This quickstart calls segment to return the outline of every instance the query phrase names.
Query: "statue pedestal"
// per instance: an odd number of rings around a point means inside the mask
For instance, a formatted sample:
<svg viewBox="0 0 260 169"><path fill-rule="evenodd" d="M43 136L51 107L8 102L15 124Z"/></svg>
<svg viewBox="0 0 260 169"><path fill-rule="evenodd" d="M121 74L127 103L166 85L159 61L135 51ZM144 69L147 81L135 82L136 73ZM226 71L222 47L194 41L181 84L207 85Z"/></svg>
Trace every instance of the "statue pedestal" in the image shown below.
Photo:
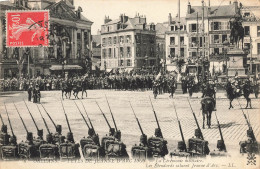
<svg viewBox="0 0 260 169"><path fill-rule="evenodd" d="M227 57L229 58L228 65L228 76L235 76L237 74L239 76L243 76L245 75L244 60L247 56L247 54L245 54L245 53L242 49L234 48L232 49L227 53Z"/></svg>

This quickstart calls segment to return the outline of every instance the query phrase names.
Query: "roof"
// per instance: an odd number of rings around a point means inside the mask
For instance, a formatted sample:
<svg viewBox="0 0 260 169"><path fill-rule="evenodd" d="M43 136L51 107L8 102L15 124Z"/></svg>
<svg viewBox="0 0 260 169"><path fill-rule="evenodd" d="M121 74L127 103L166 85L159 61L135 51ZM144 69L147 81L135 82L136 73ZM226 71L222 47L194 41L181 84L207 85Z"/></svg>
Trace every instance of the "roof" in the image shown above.
<svg viewBox="0 0 260 169"><path fill-rule="evenodd" d="M45 8L46 9L50 10L50 16L56 18L67 20L74 21L82 21L91 22L90 20L85 17L84 17L81 13L80 18L76 15L75 11L73 11L69 5L64 1L59 1L61 2L55 3L50 5Z"/></svg>
<svg viewBox="0 0 260 169"><path fill-rule="evenodd" d="M97 44L101 44L101 35L92 35L92 41L96 43Z"/></svg>
<svg viewBox="0 0 260 169"><path fill-rule="evenodd" d="M0 1L0 9L6 10L11 9L28 9L23 6L18 7L13 3L12 3L9 1Z"/></svg>
<svg viewBox="0 0 260 169"><path fill-rule="evenodd" d="M156 34L163 34L167 31L167 27L168 23L167 25L163 23L157 23L155 28L156 30Z"/></svg>
<svg viewBox="0 0 260 169"><path fill-rule="evenodd" d="M186 23L186 18L184 17L180 17L180 23L181 25L185 25ZM178 17L174 17L176 18L172 18L172 20L171 24L177 25L178 21Z"/></svg>
<svg viewBox="0 0 260 169"><path fill-rule="evenodd" d="M133 18L128 17L127 21L124 23L122 23L120 19L118 19L112 20L107 23L103 24L106 25L119 24L123 24L124 26L124 30L128 30L135 29L143 30L143 24L146 24L146 20L145 18L140 16L137 16Z"/></svg>
<svg viewBox="0 0 260 169"><path fill-rule="evenodd" d="M235 14L235 5L233 4L229 5L217 6L209 6L211 7L205 6L204 9L204 17L223 17L234 16ZM187 12L186 17L187 19L192 18L196 18L198 12L198 17L202 17L202 15L203 11L201 6L191 6L191 12L189 15Z"/></svg>

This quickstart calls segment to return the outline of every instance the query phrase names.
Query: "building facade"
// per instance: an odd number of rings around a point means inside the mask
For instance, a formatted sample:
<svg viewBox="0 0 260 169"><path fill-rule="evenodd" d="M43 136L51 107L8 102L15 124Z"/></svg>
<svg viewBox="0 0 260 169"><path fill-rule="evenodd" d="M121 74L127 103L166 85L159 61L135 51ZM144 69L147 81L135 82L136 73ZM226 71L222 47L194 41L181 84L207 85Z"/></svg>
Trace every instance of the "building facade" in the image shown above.
<svg viewBox="0 0 260 169"><path fill-rule="evenodd" d="M139 16L139 14L132 18L124 15L120 15L118 19L112 20L108 18L110 17L105 17L104 23L101 27L101 69L108 71L110 71L113 69L122 69L126 70L135 69L140 69L144 68L148 69L155 68L158 63L158 58L156 58L156 39L155 24L147 25L145 16Z"/></svg>
<svg viewBox="0 0 260 169"><path fill-rule="evenodd" d="M241 10L243 18L243 24L245 33L244 34L244 47L247 51L248 55L247 56L247 61L248 69L251 74L258 74L258 73L260 69L260 12L259 14L260 7L258 6L243 6Z"/></svg>
<svg viewBox="0 0 260 169"><path fill-rule="evenodd" d="M167 70L172 71L176 70L177 72L177 59L180 59L187 60L188 54L187 56L188 50L188 42L187 33L186 22L185 18L180 18L180 40L177 38L179 38L178 31L178 18L177 16L173 18L172 18L171 14L169 14L168 19L168 28L165 35L166 51L166 64ZM181 71L185 70L184 69L183 67ZM179 43L180 41L180 45L179 47Z"/></svg>
<svg viewBox="0 0 260 169"><path fill-rule="evenodd" d="M82 15L82 9L80 6L76 11L75 9L73 0L67 0L56 2L53 0L38 1L24 0L19 0L12 3L2 2L0 3L1 9L1 15L0 13L1 21L0 26L4 36L1 36L0 58L1 66L1 78L5 78L33 76L54 74L61 75L62 73L77 72L85 72L91 69L91 59L92 55L91 50L91 28L92 22ZM50 14L49 47L25 48L7 48L5 43L6 41L5 36L5 10L9 9L43 10L49 10Z"/></svg>

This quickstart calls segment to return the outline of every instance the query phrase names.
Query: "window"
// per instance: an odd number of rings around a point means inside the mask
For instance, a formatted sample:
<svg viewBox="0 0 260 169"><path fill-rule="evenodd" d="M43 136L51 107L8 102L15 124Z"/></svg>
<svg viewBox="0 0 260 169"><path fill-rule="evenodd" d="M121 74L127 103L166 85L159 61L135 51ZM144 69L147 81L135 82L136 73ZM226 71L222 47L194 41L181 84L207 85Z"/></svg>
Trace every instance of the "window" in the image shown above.
<svg viewBox="0 0 260 169"><path fill-rule="evenodd" d="M184 37L182 36L181 35L180 40L181 45L184 45Z"/></svg>
<svg viewBox="0 0 260 169"><path fill-rule="evenodd" d="M113 43L116 44L117 43L117 39L116 35L113 39Z"/></svg>
<svg viewBox="0 0 260 169"><path fill-rule="evenodd" d="M111 45L112 43L112 38L110 36L108 39L108 44Z"/></svg>
<svg viewBox="0 0 260 169"><path fill-rule="evenodd" d="M175 48L170 48L170 57L173 58L175 57Z"/></svg>
<svg viewBox="0 0 260 169"><path fill-rule="evenodd" d="M244 47L248 49L248 51L246 52L250 53L250 43L244 43Z"/></svg>
<svg viewBox="0 0 260 169"><path fill-rule="evenodd" d="M183 30L183 25L180 25L180 30Z"/></svg>
<svg viewBox="0 0 260 169"><path fill-rule="evenodd" d="M102 45L106 45L106 38L103 38L102 41Z"/></svg>
<svg viewBox="0 0 260 169"><path fill-rule="evenodd" d="M120 66L124 66L124 60L120 60Z"/></svg>
<svg viewBox="0 0 260 169"><path fill-rule="evenodd" d="M124 50L123 47L120 47L120 57L123 57Z"/></svg>
<svg viewBox="0 0 260 169"><path fill-rule="evenodd" d="M171 31L174 31L174 26L171 26Z"/></svg>
<svg viewBox="0 0 260 169"><path fill-rule="evenodd" d="M213 22L213 30L220 30L221 26L221 23L219 22Z"/></svg>
<svg viewBox="0 0 260 169"><path fill-rule="evenodd" d="M214 54L217 55L219 54L219 48L214 48Z"/></svg>
<svg viewBox="0 0 260 169"><path fill-rule="evenodd" d="M227 41L227 35L222 35L222 42L223 44L226 39Z"/></svg>
<svg viewBox="0 0 260 169"><path fill-rule="evenodd" d="M131 57L131 48L129 47L127 47L127 57Z"/></svg>
<svg viewBox="0 0 260 169"><path fill-rule="evenodd" d="M196 32L197 30L197 24L191 24L190 27L191 25L191 30L189 31L193 32Z"/></svg>
<svg viewBox="0 0 260 169"><path fill-rule="evenodd" d="M257 37L260 37L260 26L257 26Z"/></svg>
<svg viewBox="0 0 260 169"><path fill-rule="evenodd" d="M126 43L131 43L131 35L127 35L126 39Z"/></svg>
<svg viewBox="0 0 260 169"><path fill-rule="evenodd" d="M170 45L175 45L175 37L170 37Z"/></svg>
<svg viewBox="0 0 260 169"><path fill-rule="evenodd" d="M127 66L131 66L131 60L127 60Z"/></svg>
<svg viewBox="0 0 260 169"><path fill-rule="evenodd" d="M244 15L244 17L249 17L250 16L250 12L245 12Z"/></svg>
<svg viewBox="0 0 260 169"><path fill-rule="evenodd" d="M77 33L77 40L80 40L81 38L81 33Z"/></svg>
<svg viewBox="0 0 260 169"><path fill-rule="evenodd" d="M191 47L196 47L197 45L197 37L191 37Z"/></svg>
<svg viewBox="0 0 260 169"><path fill-rule="evenodd" d="M120 42L119 40L120 44L124 43L124 36L120 36Z"/></svg>
<svg viewBox="0 0 260 169"><path fill-rule="evenodd" d="M184 57L184 48L181 48L180 55L182 57Z"/></svg>
<svg viewBox="0 0 260 169"><path fill-rule="evenodd" d="M109 47L108 52L109 57L112 57L112 49L110 48Z"/></svg>
<svg viewBox="0 0 260 169"><path fill-rule="evenodd" d="M193 52L191 53L192 57L193 58L197 56L197 52Z"/></svg>
<svg viewBox="0 0 260 169"><path fill-rule="evenodd" d="M245 35L245 36L249 36L250 34L250 26L246 26L244 27Z"/></svg>
<svg viewBox="0 0 260 169"><path fill-rule="evenodd" d="M214 35L214 43L219 43L219 35Z"/></svg>

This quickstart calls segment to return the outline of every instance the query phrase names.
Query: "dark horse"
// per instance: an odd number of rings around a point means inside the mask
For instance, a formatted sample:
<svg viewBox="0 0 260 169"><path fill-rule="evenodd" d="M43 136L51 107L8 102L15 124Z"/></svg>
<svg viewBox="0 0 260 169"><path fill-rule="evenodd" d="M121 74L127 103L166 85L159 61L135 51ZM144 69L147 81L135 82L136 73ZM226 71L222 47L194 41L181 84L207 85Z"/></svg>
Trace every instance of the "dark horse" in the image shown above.
<svg viewBox="0 0 260 169"><path fill-rule="evenodd" d="M73 85L69 82L65 82L64 84L63 82L62 89L62 100L63 98L64 92L67 99L68 98L67 95L68 93L69 95L69 100L71 96L72 86Z"/></svg>
<svg viewBox="0 0 260 169"><path fill-rule="evenodd" d="M249 97L251 91L250 87L250 83L249 85L247 81L246 84L243 85L242 89L240 89L239 91L235 91L239 89L237 89L232 87L232 86L230 82L228 82L226 88L227 96L230 101L230 104L229 109L232 108L234 108L232 104L232 102L235 98L239 98L243 93L243 95L245 98L247 102L247 104L245 108L248 108L249 105L251 109L252 108L251 103L251 99Z"/></svg>
<svg viewBox="0 0 260 169"><path fill-rule="evenodd" d="M80 90L81 92L81 88L80 81L74 81L72 85L73 86L72 91L73 89L73 94L75 98L75 99L79 99L78 94Z"/></svg>
<svg viewBox="0 0 260 169"><path fill-rule="evenodd" d="M207 124L209 129L211 125L211 116L212 112L214 109L214 99L211 97L207 96L205 97L201 100L202 111L203 119L203 130L205 127L204 128L205 118L205 114L207 118Z"/></svg>
<svg viewBox="0 0 260 169"><path fill-rule="evenodd" d="M87 81L88 80L84 79L83 80L81 83L82 99L83 99L83 95L85 92L87 98Z"/></svg>

